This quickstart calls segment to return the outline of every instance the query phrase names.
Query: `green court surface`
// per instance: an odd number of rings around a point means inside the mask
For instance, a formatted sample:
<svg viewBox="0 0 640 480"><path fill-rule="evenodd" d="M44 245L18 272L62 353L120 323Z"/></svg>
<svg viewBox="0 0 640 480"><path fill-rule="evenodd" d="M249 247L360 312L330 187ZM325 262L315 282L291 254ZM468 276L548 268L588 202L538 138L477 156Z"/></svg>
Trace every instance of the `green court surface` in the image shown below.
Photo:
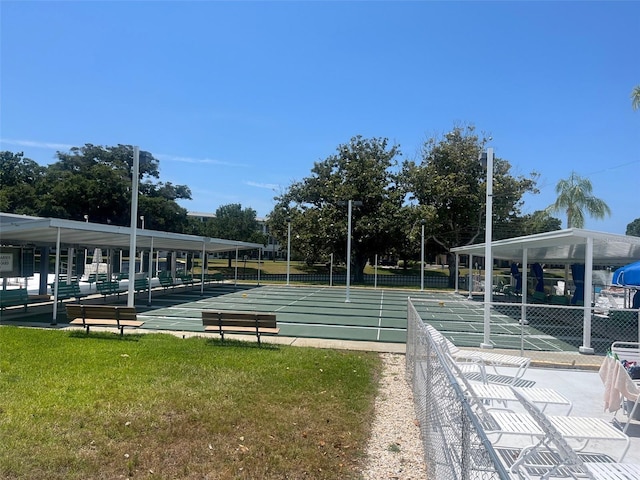
<svg viewBox="0 0 640 480"><path fill-rule="evenodd" d="M406 343L407 307L408 291L377 289L350 288L349 302L346 302L346 289L342 287L321 287L267 286L254 287L225 285L205 290L203 297L198 292L180 293L154 297L151 308L141 308L140 319L145 321L144 328L162 330L202 331L201 310L234 310L264 312L276 312L281 336Z"/></svg>
<svg viewBox="0 0 640 480"><path fill-rule="evenodd" d="M566 329L558 335L556 326L540 324L532 325L523 325L518 321L519 315L511 316L501 312L496 308L492 308L490 316L491 342L496 348L500 348L518 350L522 348L529 351L548 351L552 352L575 351L582 341L582 333L581 329L570 330ZM420 300L412 297L417 311L424 322L428 323L441 332L457 346L478 347L484 340L484 303L471 301L459 296L449 301ZM519 307L513 307L511 311L519 313Z"/></svg>
<svg viewBox="0 0 640 480"><path fill-rule="evenodd" d="M143 329L162 331L204 332L201 314L202 310L233 310L276 313L280 336L380 342L387 343L407 343L407 303L410 296L423 321L433 325L458 346L477 347L484 341L484 318L483 303L471 300L452 292L444 292L350 287L349 302L346 302L346 287L265 285L256 286L225 283L206 286L202 294L197 286L191 289L153 290L151 306L147 304L145 295L137 294L135 303L139 318L144 321ZM581 344L581 329L571 331L563 330L556 324L521 325L513 311L496 306L491 311L491 343L497 348L540 351L576 351ZM21 310L14 313L3 312L0 323L51 324L52 314L44 312L22 315ZM106 300L111 304L125 304L126 295ZM64 325L67 321L62 307L56 324ZM103 302L100 296L92 301Z"/></svg>
<svg viewBox="0 0 640 480"><path fill-rule="evenodd" d="M407 299L411 297L422 319L441 331L457 345L477 347L484 341L484 312L482 303L469 300L453 293L390 289L351 288L347 303L345 287L293 286L251 286L225 284L206 289L201 297L198 291L180 292L154 297L152 308L141 310L140 318L145 321L144 329L164 330L202 331L201 310L230 310L276 312L281 336L400 343L406 343ZM579 332L574 336L549 334L545 329L521 324L514 318L492 308L491 315L491 341L496 348L519 350L522 346L525 350L544 351L575 351L581 340Z"/></svg>

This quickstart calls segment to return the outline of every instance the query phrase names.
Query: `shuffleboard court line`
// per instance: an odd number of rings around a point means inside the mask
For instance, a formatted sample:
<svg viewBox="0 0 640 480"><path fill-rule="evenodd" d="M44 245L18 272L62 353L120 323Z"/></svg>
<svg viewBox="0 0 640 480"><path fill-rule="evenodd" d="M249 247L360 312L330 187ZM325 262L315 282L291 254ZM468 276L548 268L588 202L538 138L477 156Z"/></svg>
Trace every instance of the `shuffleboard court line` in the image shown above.
<svg viewBox="0 0 640 480"><path fill-rule="evenodd" d="M297 303L305 300L314 295L320 291L319 289L316 289L305 295L301 297L299 297L292 301L287 304L281 306L274 311L276 312L281 311L286 308L296 304Z"/></svg>

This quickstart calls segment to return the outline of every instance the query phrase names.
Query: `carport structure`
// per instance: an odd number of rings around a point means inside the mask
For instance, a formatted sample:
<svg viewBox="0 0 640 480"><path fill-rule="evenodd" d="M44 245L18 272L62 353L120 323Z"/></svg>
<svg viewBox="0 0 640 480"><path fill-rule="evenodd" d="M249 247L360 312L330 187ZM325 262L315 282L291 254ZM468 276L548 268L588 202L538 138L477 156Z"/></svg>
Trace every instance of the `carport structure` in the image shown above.
<svg viewBox="0 0 640 480"><path fill-rule="evenodd" d="M613 267L622 266L640 258L640 237L621 235L573 228L491 242L491 258L519 262L523 267L523 285L527 285L527 265L537 263L569 265L574 264L584 264L584 311L583 344L580 348L581 353L593 353L591 346L591 307L593 300L593 286L592 282L594 266ZM452 252L456 257L456 272L458 268L460 255L469 255L469 265L473 265L473 257L485 257L485 243L452 248ZM489 343L490 326L485 320L485 343ZM527 304L527 290L523 287L522 303ZM489 278L492 278L492 261L488 267ZM485 285L492 285L493 281L485 279ZM456 274L456 292L458 287Z"/></svg>
<svg viewBox="0 0 640 480"><path fill-rule="evenodd" d="M95 248L129 250L132 231L130 227L116 226L69 220L18 215L0 212L0 245L4 246L46 248L55 248L56 256L56 287L59 273L62 248L73 249ZM229 252L245 250L261 249L261 244L143 229L135 229L136 241L136 250L149 252L149 260L151 264L154 252L163 251L199 253L205 266L208 253ZM54 309L53 318L56 319L58 302L57 287L54 291ZM41 289L46 287L46 275L41 276ZM133 297L133 281L129 281L129 296ZM202 268L201 290L204 288L204 268ZM131 278L134 270L130 261L129 272ZM130 259L135 257L135 252L130 252ZM151 289L149 289L149 301L151 294ZM149 273L153 272L151 267Z"/></svg>

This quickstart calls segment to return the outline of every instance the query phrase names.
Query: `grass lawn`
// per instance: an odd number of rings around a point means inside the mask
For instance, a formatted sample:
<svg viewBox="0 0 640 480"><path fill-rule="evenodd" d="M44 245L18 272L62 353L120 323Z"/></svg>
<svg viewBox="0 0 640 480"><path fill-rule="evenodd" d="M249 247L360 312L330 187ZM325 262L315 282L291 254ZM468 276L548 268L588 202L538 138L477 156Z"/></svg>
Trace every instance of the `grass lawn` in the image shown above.
<svg viewBox="0 0 640 480"><path fill-rule="evenodd" d="M304 262L294 261L290 261L290 274L329 274L330 270L325 264L320 264L308 265ZM228 259L208 259L208 267L210 273L221 272L232 277L235 274L236 266L235 258L231 262L232 267L228 267ZM264 260L259 263L261 274L287 274L287 262L280 260L276 261L268 260ZM420 270L417 266L405 269L401 268L390 268L378 267L377 272L378 275L420 275ZM253 275L257 274L258 268L258 260L239 260L237 266L239 275ZM439 266L430 266L425 269L425 276L449 276L449 269L443 269ZM334 265L333 270L333 274L346 274L346 267L343 265ZM375 267L367 264L364 271L365 274L373 275L376 271ZM194 267L193 271L197 274L201 272L199 260L197 258L194 262Z"/></svg>
<svg viewBox="0 0 640 480"><path fill-rule="evenodd" d="M255 344L199 338L183 339L164 334L119 335L110 333L44 330L1 326L0 337L0 477L4 479L327 479L357 479L370 429L380 366L380 357L376 353L341 351L266 345L259 349Z"/></svg>

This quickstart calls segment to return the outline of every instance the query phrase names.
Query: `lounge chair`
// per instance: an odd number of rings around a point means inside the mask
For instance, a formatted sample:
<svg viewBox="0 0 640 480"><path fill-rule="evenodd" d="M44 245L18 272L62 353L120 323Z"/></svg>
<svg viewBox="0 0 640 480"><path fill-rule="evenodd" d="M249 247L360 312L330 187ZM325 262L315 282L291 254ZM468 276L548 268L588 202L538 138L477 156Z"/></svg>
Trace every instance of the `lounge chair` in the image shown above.
<svg viewBox="0 0 640 480"><path fill-rule="evenodd" d="M589 462L584 459L607 457L601 454L579 454L573 450L566 440L566 436L559 430L552 420L535 406L521 389L514 389L514 394L527 413L538 425L544 434L536 444L522 449L517 459L509 468L510 472L517 474L521 478L529 477L527 471L534 470L534 478L555 478L556 476L576 478L587 478L599 480L634 478L640 478L640 465L618 463L607 461Z"/></svg>
<svg viewBox="0 0 640 480"><path fill-rule="evenodd" d="M521 413L510 410L487 407L482 399L477 396L471 384L457 367L457 362L449 360L454 374L459 379L473 410L489 438L494 437L493 443L497 444L505 436L529 436L541 439L546 438L546 432L528 412ZM544 416L565 439L579 441L583 443L575 449L582 452L591 440L608 440L625 442L618 461L622 461L630 446L630 440L627 435L609 423L599 418L587 417L555 416ZM519 395L525 395L526 389L519 389ZM514 393L519 400L518 390L514 388Z"/></svg>
<svg viewBox="0 0 640 480"><path fill-rule="evenodd" d="M516 373L512 376L507 377L506 383L515 385L524 375L531 362L531 358L525 357L498 353L487 350L473 350L461 349L448 339L432 326L427 324L427 328L431 333L435 341L448 351L452 358L459 362L473 362L491 366L500 379L505 378L505 376L498 373L497 366L516 368ZM490 381L485 368L482 368L485 372L482 380L486 382Z"/></svg>
<svg viewBox="0 0 640 480"><path fill-rule="evenodd" d="M565 415L569 415L572 411L573 405L571 401L555 390L547 388L529 387L520 387L526 394L529 399L534 403L541 406L543 413L549 405L554 405L568 407ZM483 400L499 402L508 407L509 403L517 402L518 400L511 387L507 385L487 384L478 384L474 383L470 385L477 397Z"/></svg>

